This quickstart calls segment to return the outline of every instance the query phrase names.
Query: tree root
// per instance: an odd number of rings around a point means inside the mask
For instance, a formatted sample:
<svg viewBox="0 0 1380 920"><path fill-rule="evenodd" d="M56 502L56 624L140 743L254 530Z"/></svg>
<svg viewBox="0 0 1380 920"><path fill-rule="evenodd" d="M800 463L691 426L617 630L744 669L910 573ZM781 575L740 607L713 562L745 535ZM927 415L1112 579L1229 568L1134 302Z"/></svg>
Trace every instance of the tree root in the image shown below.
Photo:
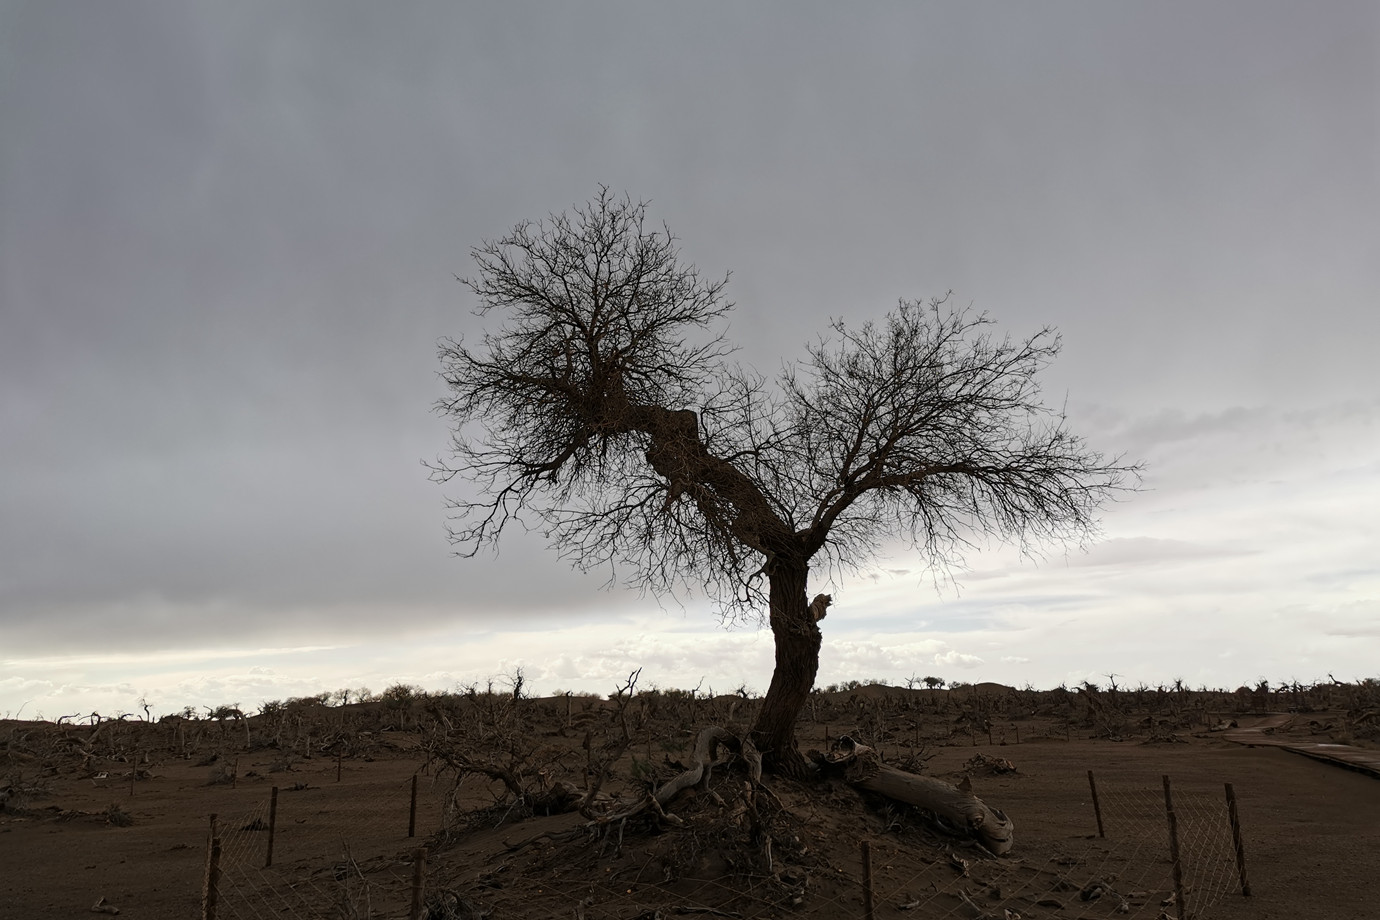
<svg viewBox="0 0 1380 920"><path fill-rule="evenodd" d="M761 789L762 761L760 755L750 741L742 741L730 731L718 726L710 726L701 730L695 749L693 765L670 780L654 792L650 792L640 800L615 812L598 814L585 813L590 819L587 825L604 827L650 811L654 813L659 822L683 827L685 821L665 809L680 793L697 786L707 790L713 767L727 762L728 758L719 758L720 747L738 756L747 764L753 790Z"/></svg>
<svg viewBox="0 0 1380 920"><path fill-rule="evenodd" d="M712 767L721 762L717 759L718 749L721 745L736 753L742 752L743 747L736 735L719 726L708 726L700 732L694 753L694 765L663 785L653 796L658 804L664 807L681 792L697 785L707 788ZM754 781L760 781L761 769L761 759L754 748L750 748L751 754L745 758L754 772Z"/></svg>
<svg viewBox="0 0 1380 920"><path fill-rule="evenodd" d="M973 794L967 780L957 786L929 777L904 771L883 763L875 749L843 736L828 755L810 752L816 767L825 774L837 776L853 786L923 810L954 831L976 841L994 855L1009 853L1014 843L1014 822L1000 810L992 809ZM607 828L644 813L660 824L682 827L686 823L668 809L681 794L695 787L707 791L713 769L737 757L746 767L747 776L741 805L734 818L755 811L758 793L765 794L778 808L783 806L762 782L763 758L750 737L742 739L722 726L712 725L700 730L694 750L692 765L661 786L630 802L618 802L591 789L582 794L572 783L558 782L532 798L537 810L555 814L577 807L587 820L586 828ZM448 763L460 769L481 774L500 781L522 800L524 796L513 772L502 767L477 762L451 751Z"/></svg>

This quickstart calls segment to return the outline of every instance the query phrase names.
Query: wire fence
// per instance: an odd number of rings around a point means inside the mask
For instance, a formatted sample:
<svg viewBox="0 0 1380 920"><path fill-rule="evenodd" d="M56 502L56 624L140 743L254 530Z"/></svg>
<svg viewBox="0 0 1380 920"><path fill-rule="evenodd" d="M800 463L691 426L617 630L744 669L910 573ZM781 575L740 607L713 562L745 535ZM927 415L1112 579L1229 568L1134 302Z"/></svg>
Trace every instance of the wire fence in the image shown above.
<svg viewBox="0 0 1380 920"><path fill-rule="evenodd" d="M753 920L801 915L862 920L889 917L1019 920L1032 917L1209 920L1215 904L1248 891L1232 789L1172 786L1168 777L1134 786L1103 787L1092 774L1071 778L1057 805L1071 815L1086 815L1087 834L1056 836L1025 827L1016 852L1002 859L895 818L882 833L861 831L855 849L834 845L827 856L783 858L783 838L762 834L751 859L726 858L714 845L726 824L697 835L693 827L660 834L654 847L637 847L625 826L597 826L568 815L505 824L502 804L462 808L455 777L424 775L420 770L405 780L351 785L348 796L325 794L305 783L277 787L246 811L211 817L202 917L215 920L283 918L453 920L547 917L655 920L693 914ZM735 804L720 800L726 814Z"/></svg>
<svg viewBox="0 0 1380 920"><path fill-rule="evenodd" d="M323 787L302 783L272 789L267 797L244 812L211 816L210 839L219 841L218 881L204 895L213 916L223 918L380 918L409 916L416 850L423 846L422 834L435 832L447 822L442 813L451 790L416 773L406 781L352 786L348 797L336 793L323 797Z"/></svg>

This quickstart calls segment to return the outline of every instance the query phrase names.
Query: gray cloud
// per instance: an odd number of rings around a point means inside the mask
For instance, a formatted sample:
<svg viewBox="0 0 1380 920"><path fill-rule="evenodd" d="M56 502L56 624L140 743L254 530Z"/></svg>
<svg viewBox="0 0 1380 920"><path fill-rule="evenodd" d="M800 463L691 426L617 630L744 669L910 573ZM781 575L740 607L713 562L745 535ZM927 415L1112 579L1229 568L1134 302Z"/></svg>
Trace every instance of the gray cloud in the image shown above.
<svg viewBox="0 0 1380 920"><path fill-rule="evenodd" d="M1141 565L1188 560L1204 560L1250 554L1248 550L1206 546L1183 540L1172 540L1147 537L1119 537L1104 541L1091 549L1086 555L1070 556L1067 563L1072 566L1104 566Z"/></svg>
<svg viewBox="0 0 1380 920"><path fill-rule="evenodd" d="M1264 492L1283 502L1271 539L1362 540L1373 535L1338 496L1374 491L1380 410L1370 394L1380 286L1376 10L1366 3L1195 6L1043 4L1038 11L984 4L843 11L790 5L655 8L631 4L497 6L136 2L82 7L23 2L0 9L0 540L0 647L34 653L94 647L272 645L329 631L351 638L504 619L535 624L651 605L626 592L604 593L530 538L510 541L498 559L450 560L442 535L442 495L418 463L445 450L434 342L478 329L452 272L469 273L468 248L515 223L586 199L600 181L650 199L706 273L734 270L731 331L745 360L770 373L835 316L874 318L898 299L955 291L1018 336L1051 322L1063 331L1067 351L1047 376L1047 393L1100 448L1148 460L1147 491L1108 515L1147 514L1073 567L1099 573L1206 558L1265 565L1220 528ZM1208 507L1192 531L1154 523ZM1325 564L1308 561L1307 578L1329 578ZM1000 660L984 650L952 647L953 654Z"/></svg>

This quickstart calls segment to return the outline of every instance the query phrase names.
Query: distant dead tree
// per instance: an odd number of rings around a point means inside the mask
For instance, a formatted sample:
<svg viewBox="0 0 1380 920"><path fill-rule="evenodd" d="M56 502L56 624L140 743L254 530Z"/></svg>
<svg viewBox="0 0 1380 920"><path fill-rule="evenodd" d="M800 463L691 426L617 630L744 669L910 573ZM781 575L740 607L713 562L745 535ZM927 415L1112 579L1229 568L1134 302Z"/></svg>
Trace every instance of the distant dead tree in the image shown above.
<svg viewBox="0 0 1380 920"><path fill-rule="evenodd" d="M461 556L496 544L509 523L534 524L558 553L582 570L625 567L627 582L659 593L685 586L705 590L728 618L766 614L775 639L775 669L751 736L770 768L795 773L804 768L793 728L816 677L826 596L808 599L812 565L856 571L887 541L900 538L942 572L980 537L993 536L1029 547L1048 541L1080 543L1096 530L1095 511L1119 490L1134 488L1138 469L1090 450L1041 399L1035 376L1059 352L1059 336L1048 327L1021 341L993 336L987 316L951 307L946 298L901 304L879 322L852 326L841 320L773 381L735 365L717 325L733 306L723 297L728 276L711 281L681 261L670 229L648 224L645 204L601 190L590 202L542 221L519 223L506 235L473 248L478 274L461 280L478 299L476 314L494 321L476 343L442 339L440 355L448 395L436 405L452 426L452 454L432 465L433 480L474 483L468 497L450 498L449 534Z"/></svg>

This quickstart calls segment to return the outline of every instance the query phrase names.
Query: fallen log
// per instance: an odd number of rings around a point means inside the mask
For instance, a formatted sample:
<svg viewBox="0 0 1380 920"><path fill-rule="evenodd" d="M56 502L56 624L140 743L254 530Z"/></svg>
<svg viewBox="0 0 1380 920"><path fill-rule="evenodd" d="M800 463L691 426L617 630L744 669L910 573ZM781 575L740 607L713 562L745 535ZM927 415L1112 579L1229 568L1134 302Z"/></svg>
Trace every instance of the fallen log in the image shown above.
<svg viewBox="0 0 1380 920"><path fill-rule="evenodd" d="M933 778L901 770L883 763L874 749L845 736L839 738L830 754L814 755L823 770L841 775L850 785L927 811L949 827L976 840L993 854L1001 855L1010 851L1014 843L1014 824L1004 812L989 807L973 794L966 780L958 786Z"/></svg>

